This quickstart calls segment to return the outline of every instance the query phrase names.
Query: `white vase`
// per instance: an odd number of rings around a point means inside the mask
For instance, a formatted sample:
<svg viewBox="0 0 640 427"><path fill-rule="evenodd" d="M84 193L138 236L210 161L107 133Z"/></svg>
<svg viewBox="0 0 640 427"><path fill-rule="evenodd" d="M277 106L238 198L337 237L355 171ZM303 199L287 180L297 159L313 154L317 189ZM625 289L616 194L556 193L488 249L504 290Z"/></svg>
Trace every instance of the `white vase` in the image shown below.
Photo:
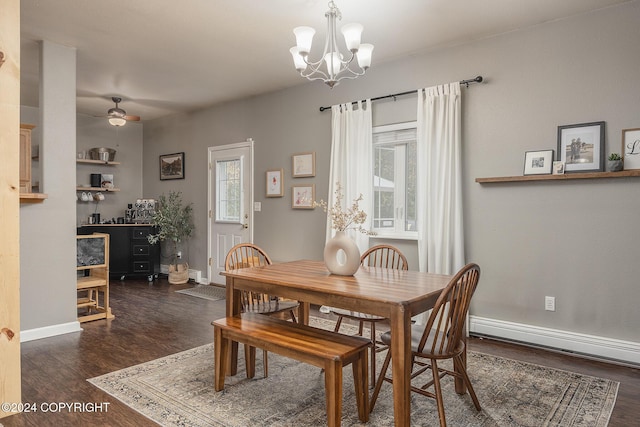
<svg viewBox="0 0 640 427"><path fill-rule="evenodd" d="M327 241L324 251L324 261L329 271L333 274L347 276L353 275L358 269L360 265L360 252L358 247L354 241L343 231L337 231L334 237Z"/></svg>

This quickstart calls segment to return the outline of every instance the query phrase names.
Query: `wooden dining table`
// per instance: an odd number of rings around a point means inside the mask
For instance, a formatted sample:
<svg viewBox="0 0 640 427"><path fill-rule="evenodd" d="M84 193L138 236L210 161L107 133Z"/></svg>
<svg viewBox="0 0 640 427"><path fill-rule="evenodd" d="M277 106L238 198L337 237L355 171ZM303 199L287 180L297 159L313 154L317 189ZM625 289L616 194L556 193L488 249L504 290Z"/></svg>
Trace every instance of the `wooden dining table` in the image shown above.
<svg viewBox="0 0 640 427"><path fill-rule="evenodd" d="M394 421L396 426L410 426L411 317L431 309L452 276L363 266L352 276L332 275L321 261L301 260L222 272L226 279L226 316L239 315L241 311L240 290L247 290L265 293L299 301L299 321L308 325L310 304L324 305L373 314L390 319L392 339L390 350L392 354ZM230 374L235 375L237 371L238 344L233 342L230 364Z"/></svg>

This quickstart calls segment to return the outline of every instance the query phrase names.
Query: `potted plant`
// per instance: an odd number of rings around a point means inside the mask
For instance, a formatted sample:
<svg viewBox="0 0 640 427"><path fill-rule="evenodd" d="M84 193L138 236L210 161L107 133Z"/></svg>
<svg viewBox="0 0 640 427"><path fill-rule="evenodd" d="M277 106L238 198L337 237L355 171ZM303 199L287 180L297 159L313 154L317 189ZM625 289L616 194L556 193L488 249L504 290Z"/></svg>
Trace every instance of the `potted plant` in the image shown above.
<svg viewBox="0 0 640 427"><path fill-rule="evenodd" d="M152 245L158 242L166 241L169 251L169 256L171 259L169 267L169 283L174 284L180 284L188 282L188 263L178 263L179 257L179 245L187 238L193 234L194 228L192 203L184 205L181 192L170 192L167 197L163 194L159 197L155 212L152 218L154 223L158 228L158 233L148 235L148 240Z"/></svg>
<svg viewBox="0 0 640 427"><path fill-rule="evenodd" d="M619 171L623 169L623 161L621 157L618 153L611 153L608 158L608 170L612 172Z"/></svg>

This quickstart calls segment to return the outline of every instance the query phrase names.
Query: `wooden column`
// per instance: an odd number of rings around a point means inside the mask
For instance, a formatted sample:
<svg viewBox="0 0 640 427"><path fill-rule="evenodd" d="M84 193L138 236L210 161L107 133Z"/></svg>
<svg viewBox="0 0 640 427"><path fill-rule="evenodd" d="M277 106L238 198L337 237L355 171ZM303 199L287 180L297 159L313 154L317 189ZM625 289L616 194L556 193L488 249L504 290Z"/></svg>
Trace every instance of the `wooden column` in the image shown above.
<svg viewBox="0 0 640 427"><path fill-rule="evenodd" d="M19 212L19 154L20 110L20 0L0 0L0 49L3 53L4 61L0 68L0 246L0 402L21 403L20 329L20 306L19 291L20 287ZM4 412L0 408L0 419L13 414Z"/></svg>

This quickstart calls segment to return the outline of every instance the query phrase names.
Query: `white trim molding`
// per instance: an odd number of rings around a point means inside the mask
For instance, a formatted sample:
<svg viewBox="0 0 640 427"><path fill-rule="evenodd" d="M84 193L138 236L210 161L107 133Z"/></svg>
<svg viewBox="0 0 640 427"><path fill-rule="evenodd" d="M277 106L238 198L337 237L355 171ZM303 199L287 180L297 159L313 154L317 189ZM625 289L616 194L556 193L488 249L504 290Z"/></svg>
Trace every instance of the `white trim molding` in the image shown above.
<svg viewBox="0 0 640 427"><path fill-rule="evenodd" d="M471 335L475 334L553 348L589 356L640 365L640 343L553 329L475 316L470 316L470 331Z"/></svg>
<svg viewBox="0 0 640 427"><path fill-rule="evenodd" d="M39 339L51 337L64 334L83 331L78 321L77 321L67 323L54 325L22 331L20 333L20 341L21 343Z"/></svg>

